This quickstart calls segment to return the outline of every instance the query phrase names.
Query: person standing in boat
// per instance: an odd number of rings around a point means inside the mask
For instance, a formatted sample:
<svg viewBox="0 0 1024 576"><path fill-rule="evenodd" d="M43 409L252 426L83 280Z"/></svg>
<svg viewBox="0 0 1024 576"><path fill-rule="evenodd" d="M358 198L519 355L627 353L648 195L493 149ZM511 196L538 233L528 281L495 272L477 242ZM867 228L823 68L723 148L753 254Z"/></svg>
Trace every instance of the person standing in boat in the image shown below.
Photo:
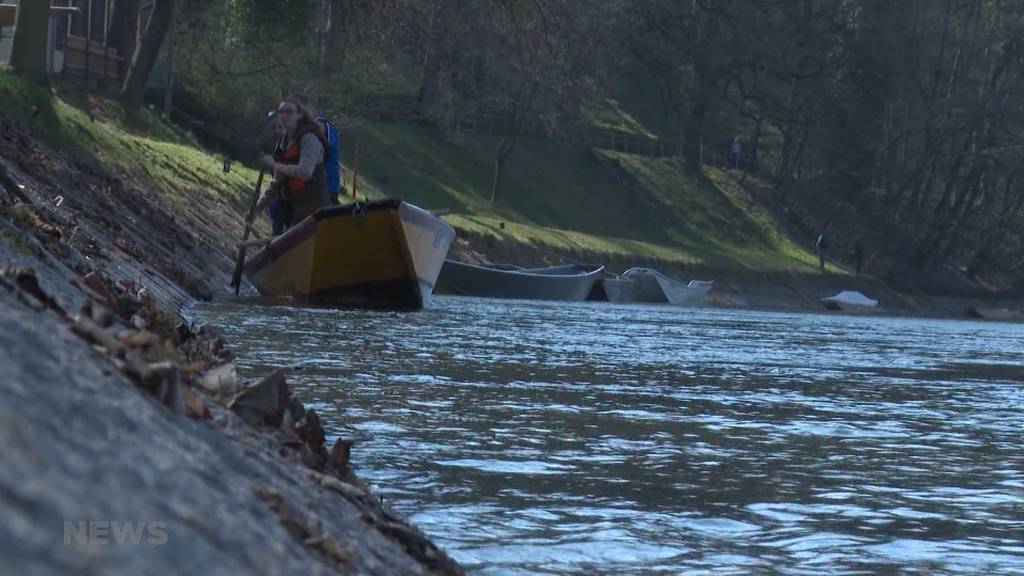
<svg viewBox="0 0 1024 576"><path fill-rule="evenodd" d="M263 165L274 173L274 181L264 193L263 202L278 202L281 228L286 229L311 215L319 208L329 204L324 166L327 145L321 124L315 120L308 107L300 104L299 99L290 97L282 100L278 107L276 116L284 133L284 142L276 154L263 156Z"/></svg>
<svg viewBox="0 0 1024 576"><path fill-rule="evenodd" d="M265 203L267 207L267 212L272 224L272 235L276 236L281 234L286 230L285 221L291 217L287 214L288 205L287 207L284 201L279 194L275 193L271 194L265 192L261 204ZM276 110L273 110L273 115L270 121L270 129L274 143L282 143L285 136L285 132L282 126Z"/></svg>
<svg viewBox="0 0 1024 576"><path fill-rule="evenodd" d="M331 205L340 203L339 197L341 192L341 166L339 156L339 137L337 128L326 116L317 112L306 95L296 94L292 97L299 103L301 107L307 109L321 127L326 148L325 153L324 169L326 180L326 188Z"/></svg>

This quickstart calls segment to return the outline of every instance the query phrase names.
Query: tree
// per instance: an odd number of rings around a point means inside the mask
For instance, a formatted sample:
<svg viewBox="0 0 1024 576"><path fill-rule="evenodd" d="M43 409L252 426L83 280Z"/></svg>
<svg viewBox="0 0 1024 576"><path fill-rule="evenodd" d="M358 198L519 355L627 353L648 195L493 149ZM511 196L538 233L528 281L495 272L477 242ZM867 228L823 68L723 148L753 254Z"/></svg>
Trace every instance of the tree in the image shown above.
<svg viewBox="0 0 1024 576"><path fill-rule="evenodd" d="M22 0L17 10L17 19L10 60L11 65L19 74L32 81L45 84L47 80L47 53L49 2L45 0Z"/></svg>
<svg viewBox="0 0 1024 576"><path fill-rule="evenodd" d="M138 24L140 9L140 0L117 0L114 4L112 20L107 44L118 50L119 54L126 61L134 55L138 41ZM126 76L128 67L126 65L122 71L121 80Z"/></svg>
<svg viewBox="0 0 1024 576"><path fill-rule="evenodd" d="M120 93L121 101L127 110L136 110L141 106L146 83L166 37L173 14L174 4L173 0L156 0L141 40L135 50Z"/></svg>

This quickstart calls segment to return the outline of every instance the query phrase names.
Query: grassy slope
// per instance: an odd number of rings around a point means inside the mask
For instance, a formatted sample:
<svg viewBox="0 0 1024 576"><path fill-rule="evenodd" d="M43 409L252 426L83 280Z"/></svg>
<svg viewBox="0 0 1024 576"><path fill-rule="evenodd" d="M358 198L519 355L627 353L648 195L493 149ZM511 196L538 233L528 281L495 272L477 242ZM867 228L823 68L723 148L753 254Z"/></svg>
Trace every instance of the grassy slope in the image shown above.
<svg viewBox="0 0 1024 576"><path fill-rule="evenodd" d="M188 190L216 197L238 208L247 201L256 178L253 169L234 164L230 173L222 174L222 160L203 152L190 134L164 121L148 110L142 110L135 119L129 120L117 105L106 99L90 99L72 105L55 96L48 90L24 81L8 71L0 70L0 100L3 104L2 112L8 121L27 127L35 134L52 143L74 152L93 156L122 176L151 184L172 198L184 201ZM93 119L82 110L93 110Z"/></svg>
<svg viewBox="0 0 1024 576"><path fill-rule="evenodd" d="M352 134L359 134L360 194L399 196L428 208L449 208L454 213L447 218L458 228L502 240L510 238L546 249L636 255L678 262L773 270L813 270L817 259L784 236L768 215L723 170L707 169L703 178L689 177L676 159L659 159L608 151L589 153L576 149L560 149L554 142L522 140L508 164L494 207L489 206L495 136L460 134L445 142L430 127L352 119L343 138L343 162L352 165Z"/></svg>
<svg viewBox="0 0 1024 576"><path fill-rule="evenodd" d="M687 176L675 161L603 151L591 155L580 149L561 149L553 142L523 140L506 168L506 174L493 209L489 204L492 155L497 143L493 136L461 134L445 142L430 127L357 120L351 123L352 132L360 135L359 170L362 193L399 196L429 208L451 208L449 220L458 228L500 240L513 239L548 250L597 252L615 255L636 255L670 261L761 269L812 269L815 259L780 234L769 217L724 173L710 169L701 180ZM236 162L229 174L221 173L221 159L203 152L191 136L146 110L130 122L116 105L100 98L71 105L7 72L0 70L0 99L5 117L70 150L94 156L124 176L155 185L165 194L184 202L195 192L219 199L243 210L257 174ZM351 166L351 137L343 142L343 159ZM615 121L615 109L609 108L607 123ZM94 110L94 121L82 109Z"/></svg>

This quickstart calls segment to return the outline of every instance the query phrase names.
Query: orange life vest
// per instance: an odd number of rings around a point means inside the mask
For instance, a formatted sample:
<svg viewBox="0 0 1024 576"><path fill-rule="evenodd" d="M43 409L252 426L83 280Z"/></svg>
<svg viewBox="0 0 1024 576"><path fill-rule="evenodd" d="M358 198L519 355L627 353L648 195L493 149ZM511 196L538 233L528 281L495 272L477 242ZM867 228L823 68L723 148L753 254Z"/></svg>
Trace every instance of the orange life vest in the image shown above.
<svg viewBox="0 0 1024 576"><path fill-rule="evenodd" d="M323 164L323 157L314 169L312 177L308 181L292 177L285 177L284 187L285 197L295 202L309 189L326 189L326 179ZM301 139L308 133L312 132L320 141L326 156L327 146L323 139L312 129L300 125L288 145L275 155L275 161L284 164L298 165L301 155Z"/></svg>

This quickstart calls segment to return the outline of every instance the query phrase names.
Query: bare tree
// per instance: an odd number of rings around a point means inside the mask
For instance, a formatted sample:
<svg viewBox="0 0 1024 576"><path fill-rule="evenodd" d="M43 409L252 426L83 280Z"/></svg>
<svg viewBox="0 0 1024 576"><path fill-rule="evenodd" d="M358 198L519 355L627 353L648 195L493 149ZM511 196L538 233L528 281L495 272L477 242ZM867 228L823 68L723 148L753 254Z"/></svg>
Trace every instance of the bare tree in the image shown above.
<svg viewBox="0 0 1024 576"><path fill-rule="evenodd" d="M172 0L156 0L148 20L143 36L134 53L120 93L122 104L129 110L136 110L141 106L145 85L167 35L173 13L174 4Z"/></svg>
<svg viewBox="0 0 1024 576"><path fill-rule="evenodd" d="M108 44L113 48L117 49L120 55L128 63L133 56L138 42L138 23L140 11L140 0L116 0L114 4L112 20L109 33ZM128 67L124 66L120 72L122 81L127 74Z"/></svg>

